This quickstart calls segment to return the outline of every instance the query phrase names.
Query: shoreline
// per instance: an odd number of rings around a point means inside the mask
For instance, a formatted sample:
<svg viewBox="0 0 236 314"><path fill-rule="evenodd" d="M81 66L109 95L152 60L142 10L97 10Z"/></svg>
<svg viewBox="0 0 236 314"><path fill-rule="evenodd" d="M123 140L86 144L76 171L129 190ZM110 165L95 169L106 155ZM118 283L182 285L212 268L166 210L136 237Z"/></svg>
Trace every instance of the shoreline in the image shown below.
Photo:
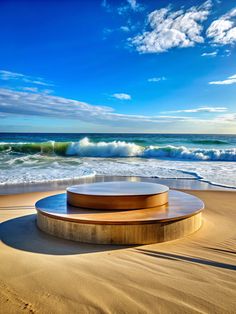
<svg viewBox="0 0 236 314"><path fill-rule="evenodd" d="M6 195L26 193L33 192L43 192L61 190L65 190L68 186L73 185L85 183L100 182L115 181L135 181L150 182L162 184L166 185L173 189L188 190L202 190L225 191L236 191L236 188L215 184L209 182L196 179L179 179L181 178L172 179L166 178L166 179L150 177L132 176L116 176L96 175L90 176L82 177L78 179L68 180L60 180L52 182L40 183L22 184L12 185L0 185L0 195Z"/></svg>

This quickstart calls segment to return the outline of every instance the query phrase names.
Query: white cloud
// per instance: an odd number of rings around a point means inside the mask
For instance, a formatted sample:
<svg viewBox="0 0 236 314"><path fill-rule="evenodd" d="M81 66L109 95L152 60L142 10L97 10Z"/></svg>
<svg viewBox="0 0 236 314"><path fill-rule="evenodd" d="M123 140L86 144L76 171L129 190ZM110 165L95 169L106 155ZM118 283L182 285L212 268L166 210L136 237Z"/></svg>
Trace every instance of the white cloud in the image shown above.
<svg viewBox="0 0 236 314"><path fill-rule="evenodd" d="M25 82L31 82L33 84L45 86L53 86L53 84L41 81L37 80L28 80Z"/></svg>
<svg viewBox="0 0 236 314"><path fill-rule="evenodd" d="M27 87L18 87L17 90L20 90L28 92L36 93L51 94L54 92L53 90L49 89L40 89L37 87L29 87L25 86Z"/></svg>
<svg viewBox="0 0 236 314"><path fill-rule="evenodd" d="M218 53L219 52L216 51L212 52L206 52L201 54L201 56L206 57L216 57Z"/></svg>
<svg viewBox="0 0 236 314"><path fill-rule="evenodd" d="M143 11L144 10L144 6L139 4L138 4L136 0L127 0L127 3L129 4L125 5L125 4L120 6L119 8L118 6L117 13L120 15L122 15L129 12L131 10L135 12Z"/></svg>
<svg viewBox="0 0 236 314"><path fill-rule="evenodd" d="M8 80L15 79L24 78L24 75L22 74L17 73L3 70L0 70L0 79L3 80Z"/></svg>
<svg viewBox="0 0 236 314"><path fill-rule="evenodd" d="M231 50L227 49L224 51L225 56L230 56L231 54Z"/></svg>
<svg viewBox="0 0 236 314"><path fill-rule="evenodd" d="M236 82L236 74L231 76L230 76L226 79L225 80L213 81L209 82L210 85L228 85L235 84Z"/></svg>
<svg viewBox="0 0 236 314"><path fill-rule="evenodd" d="M130 100L131 98L132 97L128 94L124 93L115 93L111 96L117 99L124 100Z"/></svg>
<svg viewBox="0 0 236 314"><path fill-rule="evenodd" d="M37 87L23 87L21 89L24 91L26 91L29 92L27 91L32 92L38 92L39 91Z"/></svg>
<svg viewBox="0 0 236 314"><path fill-rule="evenodd" d="M128 3L133 10L137 10L136 9L138 6L136 0L127 0Z"/></svg>
<svg viewBox="0 0 236 314"><path fill-rule="evenodd" d="M216 121L223 122L236 122L236 113L230 113L232 114L228 114L221 116L217 116L219 117L215 118Z"/></svg>
<svg viewBox="0 0 236 314"><path fill-rule="evenodd" d="M189 121L188 117L165 115L154 116L138 115L131 115L114 112L113 108L102 106L95 106L75 100L39 93L37 94L29 92L23 92L7 89L0 89L0 114L31 116L51 117L65 119L77 119L81 121L98 124L107 125L117 125L121 126L139 123L140 127L143 126L156 125L159 123L170 123L173 121L181 122L182 121Z"/></svg>
<svg viewBox="0 0 236 314"><path fill-rule="evenodd" d="M230 11L216 20L212 22L208 29L207 30L206 35L207 33L207 37L211 39L212 43L220 45L223 45L232 44L236 42L236 8L235 8Z"/></svg>
<svg viewBox="0 0 236 314"><path fill-rule="evenodd" d="M45 89L41 91L42 93L47 94L52 94L54 91L50 89Z"/></svg>
<svg viewBox="0 0 236 314"><path fill-rule="evenodd" d="M171 111L167 111L167 112L172 113L202 113L200 112L207 113L213 113L226 112L228 109L225 107L198 107L200 108L187 109Z"/></svg>
<svg viewBox="0 0 236 314"><path fill-rule="evenodd" d="M191 47L198 43L203 43L205 39L201 36L202 28L203 30L202 22L206 20L210 12L212 4L210 0L208 0L203 5L191 7L190 9L186 10L171 11L169 7L153 11L148 16L147 23L151 30L145 31L141 34L129 39L129 40L136 48L141 53L161 53L176 47L182 48Z"/></svg>
<svg viewBox="0 0 236 314"><path fill-rule="evenodd" d="M130 30L131 29L127 26L121 26L120 29L125 32L129 32Z"/></svg>
<svg viewBox="0 0 236 314"><path fill-rule="evenodd" d="M82 102L61 97L54 96L43 93L22 92L9 89L0 89L0 112L15 114L28 115L43 116L67 118L73 119L80 118L83 120L98 116L107 114L112 112L114 110L109 107L97 106L93 106L86 103Z"/></svg>
<svg viewBox="0 0 236 314"><path fill-rule="evenodd" d="M148 82L158 82L166 80L167 79L163 76L164 77L153 77L148 79Z"/></svg>
<svg viewBox="0 0 236 314"><path fill-rule="evenodd" d="M0 79L6 81L14 80L37 85L46 86L53 86L53 84L46 82L41 78L36 78L26 75L19 73L4 70L0 70Z"/></svg>
<svg viewBox="0 0 236 314"><path fill-rule="evenodd" d="M207 127L211 124L214 128L217 124L234 128L235 121L233 115L228 115L216 117L213 119L202 119L184 116L166 115L157 115L153 116L141 115L133 115L117 113L110 107L96 106L83 102L79 101L45 94L41 93L37 94L29 92L23 92L7 89L0 89L0 116L3 118L7 118L12 115L22 117L32 116L56 118L59 119L72 119L74 120L92 124L94 126L112 127L117 127L122 130L145 130L160 131L166 128L169 130L173 127L182 131L196 126L195 131L199 130L199 127Z"/></svg>

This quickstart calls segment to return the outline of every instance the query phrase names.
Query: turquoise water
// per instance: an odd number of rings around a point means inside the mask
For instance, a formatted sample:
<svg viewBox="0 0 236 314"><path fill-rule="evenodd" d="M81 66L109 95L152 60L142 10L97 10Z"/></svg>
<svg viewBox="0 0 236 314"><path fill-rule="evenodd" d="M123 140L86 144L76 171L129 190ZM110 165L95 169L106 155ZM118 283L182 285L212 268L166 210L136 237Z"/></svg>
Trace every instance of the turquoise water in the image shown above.
<svg viewBox="0 0 236 314"><path fill-rule="evenodd" d="M101 174L106 175L131 175L170 178L182 178L203 180L220 185L236 187L236 135L228 135L156 134L38 134L0 133L0 184L24 184L40 182L53 182L59 180L75 179L85 175Z"/></svg>
<svg viewBox="0 0 236 314"><path fill-rule="evenodd" d="M10 143L15 145L20 151L22 146L23 151L30 152L30 148L32 148L32 153L37 152L40 148L44 148L46 152L53 148L53 144L55 143L57 154L66 154L66 150L71 143L75 143L85 138L89 138L90 141L94 143L105 142L107 143L117 141L136 144L142 147L156 146L164 147L170 145L177 147L180 146L184 146L188 148L236 148L236 135L203 135L181 134L107 134L86 134L88 133L80 134L38 134L30 133L32 134L16 133L0 133L0 150L4 150L4 144L9 144L9 146L5 145L7 149L10 145ZM24 145L20 146L20 143L24 143ZM11 146L14 150L14 145Z"/></svg>

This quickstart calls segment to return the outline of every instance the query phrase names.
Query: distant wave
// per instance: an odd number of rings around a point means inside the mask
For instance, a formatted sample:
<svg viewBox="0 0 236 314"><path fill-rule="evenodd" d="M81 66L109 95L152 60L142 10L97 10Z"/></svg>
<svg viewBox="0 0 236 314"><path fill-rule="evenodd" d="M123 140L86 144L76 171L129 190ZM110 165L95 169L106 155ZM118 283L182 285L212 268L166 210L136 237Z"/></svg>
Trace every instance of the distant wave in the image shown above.
<svg viewBox="0 0 236 314"><path fill-rule="evenodd" d="M165 147L151 147L147 149L143 152L143 157L152 158L165 158L183 160L189 160L210 161L236 161L236 148L228 149L190 149L183 146L178 147L172 146L167 146Z"/></svg>
<svg viewBox="0 0 236 314"><path fill-rule="evenodd" d="M11 153L38 154L66 156L91 157L135 157L154 158L165 159L188 160L213 161L236 161L236 148L222 149L215 149L189 148L182 146L174 146L170 145L162 147L158 146L148 146L144 147L136 144L137 143L128 143L124 141L116 141L106 142L102 141L98 142L92 142L86 137L77 142L56 142L52 141L40 143L0 143L0 152L5 153Z"/></svg>
<svg viewBox="0 0 236 314"><path fill-rule="evenodd" d="M223 145L230 144L226 141L222 140L192 140L191 142L195 144L208 145Z"/></svg>

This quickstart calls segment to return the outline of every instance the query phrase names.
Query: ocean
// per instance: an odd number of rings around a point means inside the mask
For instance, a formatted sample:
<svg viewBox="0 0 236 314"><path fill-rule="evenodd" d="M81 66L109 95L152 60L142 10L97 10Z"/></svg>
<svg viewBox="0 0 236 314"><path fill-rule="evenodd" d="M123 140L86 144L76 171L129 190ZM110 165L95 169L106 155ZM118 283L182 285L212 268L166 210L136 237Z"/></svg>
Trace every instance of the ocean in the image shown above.
<svg viewBox="0 0 236 314"><path fill-rule="evenodd" d="M60 182L77 179L84 176L103 175L135 176L178 179L190 179L208 182L216 185L236 188L236 135L209 135L175 134L78 134L0 133L0 186L21 185L49 182Z"/></svg>

